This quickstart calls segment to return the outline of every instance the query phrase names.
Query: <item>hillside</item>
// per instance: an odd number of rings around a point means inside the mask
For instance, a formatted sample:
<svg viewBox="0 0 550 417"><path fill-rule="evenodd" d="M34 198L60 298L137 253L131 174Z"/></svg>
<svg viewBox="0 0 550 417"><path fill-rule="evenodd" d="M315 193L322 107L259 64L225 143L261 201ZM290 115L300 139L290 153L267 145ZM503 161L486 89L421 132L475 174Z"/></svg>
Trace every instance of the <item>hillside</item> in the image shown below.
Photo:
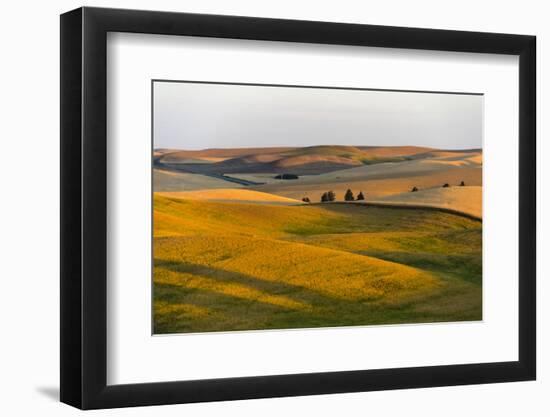
<svg viewBox="0 0 550 417"><path fill-rule="evenodd" d="M416 192L409 192L387 196L373 201L392 203L404 205L416 205L437 207L455 210L461 212L480 218L482 217L482 187L478 186L454 186L447 188L441 187L423 190Z"/></svg>
<svg viewBox="0 0 550 417"><path fill-rule="evenodd" d="M414 187L424 189L440 187L444 184L459 185L462 180L468 185L481 186L482 172L480 168L452 168L415 173L413 172L409 175L397 175L386 178L378 176L354 176L349 179L343 171L333 178L327 178L324 182L320 179L306 178L297 181L273 182L255 187L256 190L296 199L308 196L313 202L318 202L324 191L333 190L336 194L338 200L342 200L345 193L349 187L356 195L362 190L367 200L377 200L384 197L396 194L408 193Z"/></svg>
<svg viewBox="0 0 550 417"><path fill-rule="evenodd" d="M188 173L182 172L177 172L157 169L153 169L153 190L158 192L161 191L165 192L176 191L186 191L210 189L231 188L237 188L242 187L238 184L232 183L216 178Z"/></svg>
<svg viewBox="0 0 550 417"><path fill-rule="evenodd" d="M371 208L354 205L308 205L286 206L215 202L175 198L154 194L154 285L155 333L317 327L393 323L469 320L481 318L481 223L449 214L423 210Z"/></svg>
<svg viewBox="0 0 550 417"><path fill-rule="evenodd" d="M463 180L467 186L482 186L482 157L480 152L446 152L425 154L425 158L416 159L392 163L382 163L374 165L364 165L317 175L305 176L293 181L276 181L264 175L244 174L232 174L237 177L266 183L255 187L257 190L296 199L308 196L313 201L319 201L323 192L333 190L337 195L337 199L341 200L348 187L356 194L361 190L366 196L367 200L377 200L391 195L406 193L416 186L420 190L440 187L444 184L459 185ZM419 194L417 198L423 195Z"/></svg>

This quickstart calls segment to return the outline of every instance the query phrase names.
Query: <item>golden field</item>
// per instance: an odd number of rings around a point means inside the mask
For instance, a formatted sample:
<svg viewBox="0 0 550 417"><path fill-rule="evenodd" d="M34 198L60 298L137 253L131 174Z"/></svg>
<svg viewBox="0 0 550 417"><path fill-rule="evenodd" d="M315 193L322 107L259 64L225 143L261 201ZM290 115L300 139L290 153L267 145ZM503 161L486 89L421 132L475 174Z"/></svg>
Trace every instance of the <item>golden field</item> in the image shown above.
<svg viewBox="0 0 550 417"><path fill-rule="evenodd" d="M196 200L223 201L238 201L254 203L276 203L297 204L301 203L301 201L272 194L246 189L220 188L222 189L211 189L191 191L167 192L159 192L157 195L181 199Z"/></svg>
<svg viewBox="0 0 550 417"><path fill-rule="evenodd" d="M351 204L279 205L262 205L239 202L226 203L203 200L190 200L154 194L154 333L167 333L335 326L470 320L481 320L481 222L436 211L368 207Z"/></svg>

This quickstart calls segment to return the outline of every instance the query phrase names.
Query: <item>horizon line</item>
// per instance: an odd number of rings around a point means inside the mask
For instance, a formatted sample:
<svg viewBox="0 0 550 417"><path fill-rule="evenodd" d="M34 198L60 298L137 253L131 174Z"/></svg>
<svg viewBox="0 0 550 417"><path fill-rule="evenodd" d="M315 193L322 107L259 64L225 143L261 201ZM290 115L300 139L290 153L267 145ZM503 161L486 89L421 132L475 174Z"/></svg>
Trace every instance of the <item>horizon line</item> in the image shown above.
<svg viewBox="0 0 550 417"><path fill-rule="evenodd" d="M368 148L402 148L409 147L424 148L434 150L459 151L482 151L483 147L475 148L436 148L428 146L416 145L327 145L323 144L323 145L293 146L249 146L227 147L199 148L195 149L166 147L153 147L153 150L161 150L165 149L183 151L200 151L215 150L238 149L267 149L290 148L302 148L325 147L342 147L359 148L363 147Z"/></svg>

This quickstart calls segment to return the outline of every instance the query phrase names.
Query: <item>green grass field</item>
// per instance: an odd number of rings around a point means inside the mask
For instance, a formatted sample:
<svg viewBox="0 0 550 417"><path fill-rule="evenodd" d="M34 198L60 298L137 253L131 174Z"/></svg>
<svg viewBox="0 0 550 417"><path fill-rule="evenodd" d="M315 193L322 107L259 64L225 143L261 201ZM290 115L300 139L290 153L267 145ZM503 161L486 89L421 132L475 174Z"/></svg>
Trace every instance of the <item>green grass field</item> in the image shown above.
<svg viewBox="0 0 550 417"><path fill-rule="evenodd" d="M154 195L154 330L155 334L170 333L292 328L477 320L482 317L481 264L481 222L450 214L431 210L382 208L342 204L283 206L184 200Z"/></svg>

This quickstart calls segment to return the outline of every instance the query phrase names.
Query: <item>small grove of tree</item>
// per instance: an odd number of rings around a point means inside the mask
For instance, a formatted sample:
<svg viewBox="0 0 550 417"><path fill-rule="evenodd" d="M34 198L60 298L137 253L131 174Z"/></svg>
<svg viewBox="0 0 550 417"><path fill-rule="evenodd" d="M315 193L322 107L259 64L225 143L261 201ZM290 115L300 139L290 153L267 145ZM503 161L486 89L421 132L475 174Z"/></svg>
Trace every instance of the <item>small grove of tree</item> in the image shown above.
<svg viewBox="0 0 550 417"><path fill-rule="evenodd" d="M415 186L414 186L411 191L412 192L417 192L418 190L419 189Z"/></svg>
<svg viewBox="0 0 550 417"><path fill-rule="evenodd" d="M447 184L446 182L443 186L443 188L448 188L449 186L448 182Z"/></svg>
<svg viewBox="0 0 550 417"><path fill-rule="evenodd" d="M359 194L358 194L356 199L359 200L365 200L364 193L363 195L362 191L360 191Z"/></svg>
<svg viewBox="0 0 550 417"><path fill-rule="evenodd" d="M355 199L353 192L349 189L348 189L345 194L344 199L345 197L345 201L354 201Z"/></svg>
<svg viewBox="0 0 550 417"><path fill-rule="evenodd" d="M324 193L323 194L321 197L321 202L330 202L335 201L336 195L335 197L335 193L333 191L329 191Z"/></svg>
<svg viewBox="0 0 550 417"><path fill-rule="evenodd" d="M303 197L302 200L303 202L310 203L310 201L309 197Z"/></svg>
<svg viewBox="0 0 550 417"><path fill-rule="evenodd" d="M460 186L465 186L465 182L463 181L461 181Z"/></svg>
<svg viewBox="0 0 550 417"><path fill-rule="evenodd" d="M274 177L275 179L292 180L300 178L297 176L299 175L284 173L283 174L279 174Z"/></svg>

